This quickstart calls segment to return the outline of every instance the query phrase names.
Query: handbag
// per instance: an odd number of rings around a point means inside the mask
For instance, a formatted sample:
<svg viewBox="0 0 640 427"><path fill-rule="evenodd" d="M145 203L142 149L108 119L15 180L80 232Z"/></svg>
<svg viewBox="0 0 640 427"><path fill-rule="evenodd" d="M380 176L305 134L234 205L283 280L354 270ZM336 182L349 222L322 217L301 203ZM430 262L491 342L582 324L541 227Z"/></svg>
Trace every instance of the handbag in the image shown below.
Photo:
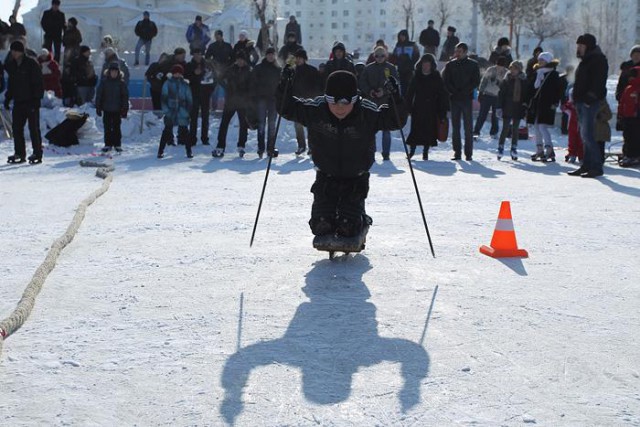
<svg viewBox="0 0 640 427"><path fill-rule="evenodd" d="M448 138L449 128L449 122L447 118L446 117L442 119L438 119L437 124L437 131L436 129L437 140L440 142L446 142Z"/></svg>

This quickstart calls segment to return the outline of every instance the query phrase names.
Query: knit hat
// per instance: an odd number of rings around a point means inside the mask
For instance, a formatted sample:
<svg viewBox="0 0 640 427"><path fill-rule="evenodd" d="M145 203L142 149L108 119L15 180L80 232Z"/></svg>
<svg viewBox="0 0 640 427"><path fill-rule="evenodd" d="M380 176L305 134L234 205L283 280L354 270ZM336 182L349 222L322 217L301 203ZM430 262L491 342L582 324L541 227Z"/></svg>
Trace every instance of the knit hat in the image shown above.
<svg viewBox="0 0 640 427"><path fill-rule="evenodd" d="M358 95L358 83L354 73L343 70L332 72L328 77L325 88L325 95L333 98L337 102L341 100L347 100L350 104L353 98Z"/></svg>
<svg viewBox="0 0 640 427"><path fill-rule="evenodd" d="M143 14L143 16L150 16L150 15L149 11L144 11Z"/></svg>
<svg viewBox="0 0 640 427"><path fill-rule="evenodd" d="M509 64L509 68L516 68L520 71L522 72L524 68L523 63L519 61L515 60L517 61L512 61L510 65Z"/></svg>
<svg viewBox="0 0 640 427"><path fill-rule="evenodd" d="M114 62L109 63L108 68L108 70L116 70L120 71L120 68L119 63L114 61Z"/></svg>
<svg viewBox="0 0 640 427"><path fill-rule="evenodd" d="M241 30L239 33L239 37L242 37L247 38L248 36L248 32L245 30Z"/></svg>
<svg viewBox="0 0 640 427"><path fill-rule="evenodd" d="M202 16L198 15L195 17L195 21L202 21Z"/></svg>
<svg viewBox="0 0 640 427"><path fill-rule="evenodd" d="M595 36L591 34L587 33L584 34L580 36L579 36L576 42L576 44L582 44L586 46L587 50L591 50L595 48L597 44L597 41Z"/></svg>
<svg viewBox="0 0 640 427"><path fill-rule="evenodd" d="M214 34L214 35L219 36L217 35L222 36L223 36L223 31L219 29L215 31Z"/></svg>
<svg viewBox="0 0 640 427"><path fill-rule="evenodd" d="M632 55L637 52L640 52L640 45L634 45L631 50L629 55L631 56Z"/></svg>
<svg viewBox="0 0 640 427"><path fill-rule="evenodd" d="M540 53L537 59L538 59L538 61L542 60L546 62L546 63L550 63L553 59L553 54L549 52L544 52Z"/></svg>
<svg viewBox="0 0 640 427"><path fill-rule="evenodd" d="M271 47L270 47L266 49L265 54L266 55L271 54L275 54L276 52L275 48Z"/></svg>
<svg viewBox="0 0 640 427"><path fill-rule="evenodd" d="M499 56L496 61L496 65L505 67L509 65L508 60L508 58L504 56Z"/></svg>
<svg viewBox="0 0 640 427"><path fill-rule="evenodd" d="M18 41L15 41L11 43L10 48L11 51L21 52L23 53L25 52L25 48L22 42Z"/></svg>
<svg viewBox="0 0 640 427"><path fill-rule="evenodd" d="M448 33L449 32L455 33L457 31L455 27L451 26L450 25L447 29Z"/></svg>
<svg viewBox="0 0 640 427"><path fill-rule="evenodd" d="M171 73L175 75L176 74L184 74L184 70L183 66L179 64L174 64L171 69Z"/></svg>
<svg viewBox="0 0 640 427"><path fill-rule="evenodd" d="M174 55L186 54L186 50L184 48L179 47L175 49L174 50Z"/></svg>
<svg viewBox="0 0 640 427"><path fill-rule="evenodd" d="M89 46L83 45L80 48L80 52L81 54L84 53L88 51L90 52L91 50Z"/></svg>
<svg viewBox="0 0 640 427"><path fill-rule="evenodd" d="M509 46L510 44L509 39L505 37L503 37L498 40L497 45L499 47L505 46Z"/></svg>
<svg viewBox="0 0 640 427"><path fill-rule="evenodd" d="M301 58L305 60L308 60L308 56L306 50L302 49L299 49L295 52L294 57L299 58Z"/></svg>

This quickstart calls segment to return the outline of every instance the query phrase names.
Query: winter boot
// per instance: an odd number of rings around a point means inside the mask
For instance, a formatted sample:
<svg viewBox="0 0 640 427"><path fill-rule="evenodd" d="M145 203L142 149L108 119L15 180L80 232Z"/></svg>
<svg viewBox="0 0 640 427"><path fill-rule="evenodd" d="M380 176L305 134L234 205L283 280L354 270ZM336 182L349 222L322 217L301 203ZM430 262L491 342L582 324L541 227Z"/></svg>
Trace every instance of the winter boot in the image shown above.
<svg viewBox="0 0 640 427"><path fill-rule="evenodd" d="M11 164L17 164L26 162L26 161L25 157L23 157L15 155L12 155L8 157L7 162Z"/></svg>
<svg viewBox="0 0 640 427"><path fill-rule="evenodd" d="M545 145L544 161L549 162L555 162L555 153L552 145Z"/></svg>
<svg viewBox="0 0 640 427"><path fill-rule="evenodd" d="M106 146L101 149L102 154L103 153L107 153L111 151L112 149L112 147L110 146Z"/></svg>
<svg viewBox="0 0 640 427"><path fill-rule="evenodd" d="M531 160L535 161L539 161L543 160L544 156L543 146L542 145L538 145L536 146L537 150L536 153L531 156Z"/></svg>
<svg viewBox="0 0 640 427"><path fill-rule="evenodd" d="M222 148L216 148L212 153L212 157L219 158L223 157L224 155L224 149Z"/></svg>
<svg viewBox="0 0 640 427"><path fill-rule="evenodd" d="M503 145L499 145L498 148L497 156L497 160L501 160L502 157L504 152L504 147Z"/></svg>
<svg viewBox="0 0 640 427"><path fill-rule="evenodd" d="M123 150L122 147L115 147L115 151L118 153L122 153Z"/></svg>
<svg viewBox="0 0 640 427"><path fill-rule="evenodd" d="M425 147L424 151L423 152L422 159L425 161L427 161L429 157L429 152L428 148Z"/></svg>
<svg viewBox="0 0 640 427"><path fill-rule="evenodd" d="M299 146L295 152L296 155L299 156L305 153L306 149L306 147L304 146Z"/></svg>
<svg viewBox="0 0 640 427"><path fill-rule="evenodd" d="M335 233L335 224L330 219L323 217L318 218L312 218L309 222L312 232L315 236L331 235Z"/></svg>
<svg viewBox="0 0 640 427"><path fill-rule="evenodd" d="M193 156L192 149L190 145L187 145L186 148L186 154L187 158L193 158Z"/></svg>

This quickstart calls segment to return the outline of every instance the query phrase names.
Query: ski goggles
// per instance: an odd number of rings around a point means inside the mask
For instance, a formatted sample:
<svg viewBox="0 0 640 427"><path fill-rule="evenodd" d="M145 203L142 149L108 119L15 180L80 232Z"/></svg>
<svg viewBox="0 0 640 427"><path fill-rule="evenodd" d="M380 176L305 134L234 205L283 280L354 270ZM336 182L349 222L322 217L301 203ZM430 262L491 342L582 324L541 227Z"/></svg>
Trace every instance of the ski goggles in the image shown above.
<svg viewBox="0 0 640 427"><path fill-rule="evenodd" d="M338 104L345 105L354 104L357 100L359 96L357 95L354 96L349 99L347 98L341 98L335 99L337 98L325 94L325 100L330 104Z"/></svg>

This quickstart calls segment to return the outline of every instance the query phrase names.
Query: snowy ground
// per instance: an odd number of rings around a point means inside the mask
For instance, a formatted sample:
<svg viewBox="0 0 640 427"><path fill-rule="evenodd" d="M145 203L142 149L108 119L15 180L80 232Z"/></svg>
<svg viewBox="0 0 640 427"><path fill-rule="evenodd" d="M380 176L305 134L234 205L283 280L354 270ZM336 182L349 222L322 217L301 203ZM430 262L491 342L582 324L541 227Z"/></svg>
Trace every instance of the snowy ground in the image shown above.
<svg viewBox="0 0 640 427"><path fill-rule="evenodd" d="M197 146L194 160L187 160L181 147L170 147L169 159L155 160L158 129L125 143L126 153L114 159L117 168L111 190L91 207L75 241L66 249L46 284L28 323L6 341L0 361L0 425L199 425L286 426L567 425L640 425L640 295L637 229L640 212L640 171L607 165L603 179L589 180L566 176L567 164L543 164L527 161L534 142L521 143L522 162L495 160L495 140L479 140L473 162L451 162L448 143L434 150L429 162L414 162L437 257L431 258L399 136L395 134L392 161L373 166L368 209L374 221L364 254L332 262L313 249L307 224L313 169L308 158L294 158L293 126L285 123L280 145L282 154L274 163L254 247L248 246L266 163L255 156L255 134L251 134L247 158L211 159L210 148ZM0 166L0 293L0 318L9 314L51 242L65 230L79 202L102 183L89 170L77 167L77 162L99 147L99 138L69 150L47 150L42 166ZM499 261L478 254L478 246L489 243L501 200L511 200L519 245L529 251L530 259ZM0 141L0 159L11 153L10 143ZM556 137L559 159L567 140ZM235 146L236 128L229 133L229 147Z"/></svg>

